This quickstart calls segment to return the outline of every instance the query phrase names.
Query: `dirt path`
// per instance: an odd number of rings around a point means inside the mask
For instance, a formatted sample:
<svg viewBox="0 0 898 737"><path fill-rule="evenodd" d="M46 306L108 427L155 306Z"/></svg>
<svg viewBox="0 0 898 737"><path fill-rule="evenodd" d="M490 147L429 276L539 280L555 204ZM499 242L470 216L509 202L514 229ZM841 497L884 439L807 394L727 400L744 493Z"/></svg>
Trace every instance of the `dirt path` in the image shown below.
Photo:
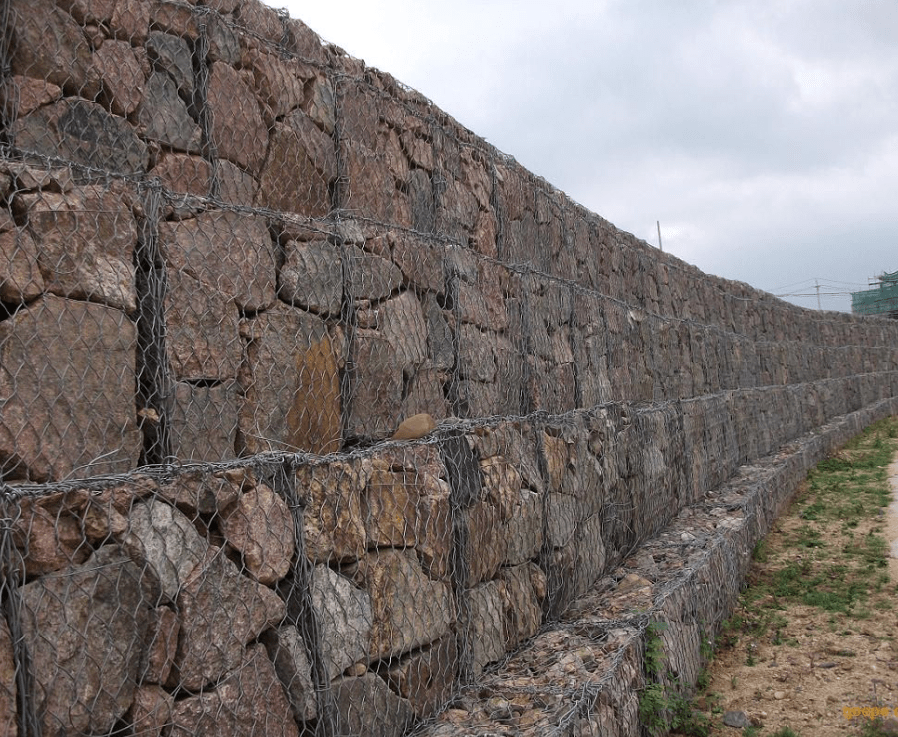
<svg viewBox="0 0 898 737"><path fill-rule="evenodd" d="M765 541L756 550L746 589L733 617L718 639L718 650L709 669L707 686L692 703L712 720L711 735L728 737L780 735L818 737L898 735L898 526L898 454L887 472L852 469L851 464L866 451L862 447L840 453L832 467L849 469L826 482L822 476L805 484ZM847 719L851 708L887 709L890 721L874 724L862 716ZM725 712L744 712L755 727L747 730L722 725ZM863 503L851 496L854 480L868 485L860 493L866 510L853 517L850 511ZM879 473L878 505L869 496L875 473ZM886 479L891 483L892 504L885 508Z"/></svg>

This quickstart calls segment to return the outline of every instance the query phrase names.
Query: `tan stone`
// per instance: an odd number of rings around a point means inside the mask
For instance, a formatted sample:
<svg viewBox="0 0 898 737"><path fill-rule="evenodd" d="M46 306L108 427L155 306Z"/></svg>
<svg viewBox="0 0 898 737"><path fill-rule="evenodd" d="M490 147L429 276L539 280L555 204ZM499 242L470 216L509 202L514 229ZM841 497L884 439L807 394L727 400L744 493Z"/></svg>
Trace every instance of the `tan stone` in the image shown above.
<svg viewBox="0 0 898 737"><path fill-rule="evenodd" d="M363 501L362 512L364 516L368 541L369 545L400 547L415 545L418 529L418 504L422 489L421 481L415 472L398 472L376 469L371 474Z"/></svg>
<svg viewBox="0 0 898 737"><path fill-rule="evenodd" d="M458 667L458 650L455 635L448 635L422 650L402 659L399 663L390 667L384 675L388 683L398 694L410 702L418 718L425 718L444 705L452 694Z"/></svg>
<svg viewBox="0 0 898 737"><path fill-rule="evenodd" d="M419 413L407 418L401 422L391 439L396 440L405 440L416 439L424 437L433 431L436 427L436 423L434 419L430 414L424 413Z"/></svg>
<svg viewBox="0 0 898 737"><path fill-rule="evenodd" d="M362 555L366 547L366 535L364 519L362 513L362 494L371 473L370 464L358 461L329 463L315 466L303 466L297 470L297 491L305 502L304 517L304 536L305 552L310 561L326 563L331 561L352 560Z"/></svg>
<svg viewBox="0 0 898 737"><path fill-rule="evenodd" d="M501 455L481 460L480 465L482 477L482 483L486 498L499 509L502 520L506 521L510 519L519 500L522 482L521 473Z"/></svg>
<svg viewBox="0 0 898 737"><path fill-rule="evenodd" d="M296 545L295 528L291 512L284 501L267 486L260 484L240 497L234 505L223 513L220 524L221 529L230 546L241 552L243 561L251 577L264 584L272 584L284 577L289 570Z"/></svg>

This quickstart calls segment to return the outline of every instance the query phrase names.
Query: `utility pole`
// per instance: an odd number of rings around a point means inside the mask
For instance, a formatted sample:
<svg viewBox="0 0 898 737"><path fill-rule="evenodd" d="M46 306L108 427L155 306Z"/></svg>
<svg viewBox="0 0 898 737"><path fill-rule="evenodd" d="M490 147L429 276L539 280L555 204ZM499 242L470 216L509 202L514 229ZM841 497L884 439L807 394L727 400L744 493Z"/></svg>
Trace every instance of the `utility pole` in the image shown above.
<svg viewBox="0 0 898 737"><path fill-rule="evenodd" d="M818 311L822 311L822 309L820 299L820 288L819 281L815 279L815 283L817 294L818 307Z"/></svg>
<svg viewBox="0 0 898 737"><path fill-rule="evenodd" d="M659 248L663 253L663 248L662 244L660 226L660 221L656 221L657 228L658 234Z"/></svg>

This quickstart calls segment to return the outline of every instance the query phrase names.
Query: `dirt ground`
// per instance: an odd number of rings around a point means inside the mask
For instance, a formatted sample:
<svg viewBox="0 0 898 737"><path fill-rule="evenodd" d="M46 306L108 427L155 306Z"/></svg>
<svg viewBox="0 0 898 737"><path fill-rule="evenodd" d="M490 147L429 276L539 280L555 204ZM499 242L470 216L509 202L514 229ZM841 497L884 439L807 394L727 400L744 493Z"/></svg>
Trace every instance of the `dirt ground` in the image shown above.
<svg viewBox="0 0 898 737"><path fill-rule="evenodd" d="M788 735L785 726L801 737L841 737L845 735L898 735L898 558L892 557L886 567L879 561L878 590L870 585L864 605L843 614L767 595L754 601L741 601L734 621L718 638L718 650L709 669L710 682L692 703L713 722L711 735L733 737L741 735ZM770 581L775 571L792 562L801 571L804 557L813 558L815 570L842 551L870 534L886 539L893 556L898 556L898 461L888 468L894 501L890 508L850 529L835 519L813 524L819 532L820 548L796 546L795 541L804 533L806 541L809 527L806 516L811 493L806 487L799 491L789 511L780 519L753 562L748 581ZM751 720L754 730L724 726L721 721L727 711L743 711ZM888 719L875 724L862 715L849 719L850 709L868 707L888 710ZM834 576L852 576L851 572L833 566Z"/></svg>

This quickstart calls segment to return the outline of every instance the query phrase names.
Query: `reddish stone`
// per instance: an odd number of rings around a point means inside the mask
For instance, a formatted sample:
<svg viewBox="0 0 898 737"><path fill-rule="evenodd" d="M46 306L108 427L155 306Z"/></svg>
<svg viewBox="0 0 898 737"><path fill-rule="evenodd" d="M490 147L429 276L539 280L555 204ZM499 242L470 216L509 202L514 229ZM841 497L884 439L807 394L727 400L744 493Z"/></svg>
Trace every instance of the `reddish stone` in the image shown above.
<svg viewBox="0 0 898 737"><path fill-rule="evenodd" d="M212 118L212 137L219 155L254 173L258 171L263 161L268 144L268 130L262 117L257 98L236 70L222 62L214 62L211 69L207 99Z"/></svg>
<svg viewBox="0 0 898 737"><path fill-rule="evenodd" d="M103 44L93 55L93 68L102 82L110 110L117 115L126 116L135 110L143 98L142 91L146 80L144 69L147 63L145 51L135 49L126 41L106 40Z"/></svg>

